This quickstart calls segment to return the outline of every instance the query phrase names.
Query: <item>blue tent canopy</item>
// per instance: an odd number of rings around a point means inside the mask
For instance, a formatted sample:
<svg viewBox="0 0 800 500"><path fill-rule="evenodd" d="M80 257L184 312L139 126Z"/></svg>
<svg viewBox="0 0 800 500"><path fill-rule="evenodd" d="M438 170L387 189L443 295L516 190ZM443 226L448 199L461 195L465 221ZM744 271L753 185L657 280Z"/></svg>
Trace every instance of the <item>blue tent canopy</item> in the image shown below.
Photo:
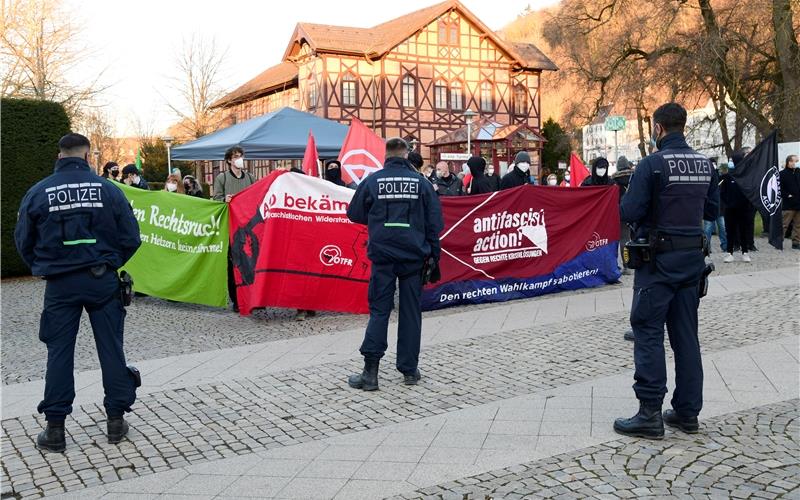
<svg viewBox="0 0 800 500"><path fill-rule="evenodd" d="M309 129L313 133L320 158L332 158L338 156L349 127L340 123L286 107L271 113L245 121L210 134L193 141L172 148L171 160L223 160L226 149L235 145L241 146L245 151L245 158L270 160L281 159L302 159L306 148Z"/></svg>

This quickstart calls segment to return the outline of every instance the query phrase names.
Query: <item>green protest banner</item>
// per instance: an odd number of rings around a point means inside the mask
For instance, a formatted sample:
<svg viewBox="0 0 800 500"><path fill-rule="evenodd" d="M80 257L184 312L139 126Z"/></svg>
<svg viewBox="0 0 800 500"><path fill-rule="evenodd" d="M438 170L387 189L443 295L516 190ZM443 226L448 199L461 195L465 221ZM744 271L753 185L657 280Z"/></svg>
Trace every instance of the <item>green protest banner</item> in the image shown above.
<svg viewBox="0 0 800 500"><path fill-rule="evenodd" d="M130 202L139 225L142 244L138 251L123 268L133 277L135 291L156 297L178 301L222 307L227 306L227 255L229 242L228 223L228 207L225 203L164 191L150 191L119 185Z"/></svg>

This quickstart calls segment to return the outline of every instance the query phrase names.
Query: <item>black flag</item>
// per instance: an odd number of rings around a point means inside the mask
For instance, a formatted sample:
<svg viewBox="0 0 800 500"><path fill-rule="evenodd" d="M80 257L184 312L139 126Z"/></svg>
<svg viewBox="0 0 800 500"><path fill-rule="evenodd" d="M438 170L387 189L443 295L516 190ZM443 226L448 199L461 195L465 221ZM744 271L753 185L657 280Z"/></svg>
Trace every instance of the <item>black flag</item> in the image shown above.
<svg viewBox="0 0 800 500"><path fill-rule="evenodd" d="M742 192L759 212L769 219L769 228L765 228L769 233L769 243L777 249L783 250L783 238L778 159L777 136L777 130L773 132L757 145L730 173L736 180Z"/></svg>

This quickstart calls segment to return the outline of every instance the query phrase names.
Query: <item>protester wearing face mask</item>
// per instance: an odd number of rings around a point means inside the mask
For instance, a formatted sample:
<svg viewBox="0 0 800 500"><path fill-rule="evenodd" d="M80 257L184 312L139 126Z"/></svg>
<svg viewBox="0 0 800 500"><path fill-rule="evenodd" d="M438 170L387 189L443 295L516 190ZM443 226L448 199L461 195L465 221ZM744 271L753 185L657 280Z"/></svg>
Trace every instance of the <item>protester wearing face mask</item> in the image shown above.
<svg viewBox="0 0 800 500"><path fill-rule="evenodd" d="M558 180L556 175L554 174L549 174L546 179L546 185L551 186L557 186L558 184Z"/></svg>
<svg viewBox="0 0 800 500"><path fill-rule="evenodd" d="M741 249L743 262L752 262L748 251L753 238L751 203L742 192L734 177L730 173L745 156L741 151L737 151L728 163L728 171L721 178L719 183L720 199L724 206L724 216L727 240L727 254L723 261L728 264L734 262L734 252L737 247Z"/></svg>
<svg viewBox="0 0 800 500"><path fill-rule="evenodd" d="M254 178L246 169L244 158L244 150L239 146L234 146L225 151L224 161L228 169L218 174L214 181L213 192L213 200L230 202L232 197L236 194L244 190L255 182ZM236 294L236 283L234 278L232 257L229 246L228 259L228 290L234 312L238 312L238 302Z"/></svg>
<svg viewBox="0 0 800 500"><path fill-rule="evenodd" d="M591 176L587 177L581 184L581 186L591 186L610 185L612 182L608 175L609 162L604 157L599 157L592 161L592 171Z"/></svg>
<svg viewBox="0 0 800 500"><path fill-rule="evenodd" d="M529 154L525 151L521 151L516 154L514 161L514 167L507 173L503 177L500 183L500 189L503 190L521 186L530 183L529 172L530 172L531 162Z"/></svg>
<svg viewBox="0 0 800 500"><path fill-rule="evenodd" d="M489 182L490 188L494 191L500 191L500 180L501 182L500 176L496 174L496 170L494 165L488 164L486 171L486 176Z"/></svg>
<svg viewBox="0 0 800 500"><path fill-rule="evenodd" d="M571 175L569 169L567 169L564 174L564 176L563 180L560 185L563 187L567 187L571 186Z"/></svg>
<svg viewBox="0 0 800 500"><path fill-rule="evenodd" d="M124 167L122 171L122 182L129 186L141 189L149 189L146 183L141 177L138 170L134 164L129 164Z"/></svg>
<svg viewBox="0 0 800 500"><path fill-rule="evenodd" d="M179 174L172 174L166 179L164 190L170 192L176 192L184 195L184 186Z"/></svg>
<svg viewBox="0 0 800 500"><path fill-rule="evenodd" d="M460 179L450 171L449 167L446 161L439 161L436 166L437 177L434 186L439 196L459 196L464 194L463 186Z"/></svg>

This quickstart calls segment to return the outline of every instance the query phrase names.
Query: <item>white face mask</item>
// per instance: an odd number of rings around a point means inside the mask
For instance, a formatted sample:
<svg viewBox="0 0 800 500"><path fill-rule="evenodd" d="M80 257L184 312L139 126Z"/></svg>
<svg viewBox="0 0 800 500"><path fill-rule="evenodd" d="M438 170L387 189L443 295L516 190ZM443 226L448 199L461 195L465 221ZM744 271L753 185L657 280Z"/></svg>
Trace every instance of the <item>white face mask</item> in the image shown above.
<svg viewBox="0 0 800 500"><path fill-rule="evenodd" d="M565 177L564 178L566 182L569 182L570 180L570 175L565 175Z"/></svg>
<svg viewBox="0 0 800 500"><path fill-rule="evenodd" d="M468 168L467 164L463 164L462 167L462 172L466 174L470 173L469 166Z"/></svg>
<svg viewBox="0 0 800 500"><path fill-rule="evenodd" d="M139 176L131 176L131 183L134 184L138 184L140 180Z"/></svg>
<svg viewBox="0 0 800 500"><path fill-rule="evenodd" d="M517 163L516 167L521 171L524 172L528 172L530 168L530 164L526 162L519 162L521 163Z"/></svg>
<svg viewBox="0 0 800 500"><path fill-rule="evenodd" d="M605 176L607 169L605 168L600 168L596 169L596 172L599 177L601 177Z"/></svg>
<svg viewBox="0 0 800 500"><path fill-rule="evenodd" d="M233 164L236 168L240 169L244 169L244 161L242 158L238 158L234 160Z"/></svg>
<svg viewBox="0 0 800 500"><path fill-rule="evenodd" d="M168 191L173 192L177 191L177 184L175 183L167 183L167 185L166 186Z"/></svg>
<svg viewBox="0 0 800 500"><path fill-rule="evenodd" d="M487 171L487 175L491 175L490 176L494 174L494 168L489 168Z"/></svg>
<svg viewBox="0 0 800 500"><path fill-rule="evenodd" d="M553 186L557 185L557 179L548 179L548 185Z"/></svg>

